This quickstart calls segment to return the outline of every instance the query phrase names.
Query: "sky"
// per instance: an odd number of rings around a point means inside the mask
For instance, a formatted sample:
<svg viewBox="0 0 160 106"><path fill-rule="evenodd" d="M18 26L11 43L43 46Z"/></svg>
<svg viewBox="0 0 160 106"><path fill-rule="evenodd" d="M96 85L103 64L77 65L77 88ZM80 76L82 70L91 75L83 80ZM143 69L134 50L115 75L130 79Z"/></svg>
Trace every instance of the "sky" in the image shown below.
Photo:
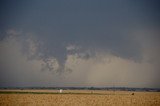
<svg viewBox="0 0 160 106"><path fill-rule="evenodd" d="M1 0L0 3L0 87L133 87L160 88L160 41L160 2L157 0L13 0Z"/></svg>

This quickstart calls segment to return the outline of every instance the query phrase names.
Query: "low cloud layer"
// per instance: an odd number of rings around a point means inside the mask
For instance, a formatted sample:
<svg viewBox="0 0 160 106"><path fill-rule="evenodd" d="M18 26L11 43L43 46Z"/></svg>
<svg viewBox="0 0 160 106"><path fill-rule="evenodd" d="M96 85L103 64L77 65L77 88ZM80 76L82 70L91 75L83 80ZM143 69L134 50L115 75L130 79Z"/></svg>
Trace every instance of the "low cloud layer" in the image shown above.
<svg viewBox="0 0 160 106"><path fill-rule="evenodd" d="M94 54L92 49L83 49L83 45L67 44L63 51L66 51L65 59L62 64L57 55L47 55L46 57L47 52L45 48L45 43L41 40L40 40L34 35L30 33L19 32L15 30L7 30L6 34L4 39L0 41L0 85L1 87L6 86L78 86L82 86L111 87L115 86L128 87L160 87L159 78L160 73L159 68L159 62L160 58L159 57L160 51L156 37L160 33L155 31L143 30L132 33L135 41L139 43L140 48L142 57L138 62L133 58L126 58L120 55L115 54L108 50L103 51L100 49L95 49Z"/></svg>

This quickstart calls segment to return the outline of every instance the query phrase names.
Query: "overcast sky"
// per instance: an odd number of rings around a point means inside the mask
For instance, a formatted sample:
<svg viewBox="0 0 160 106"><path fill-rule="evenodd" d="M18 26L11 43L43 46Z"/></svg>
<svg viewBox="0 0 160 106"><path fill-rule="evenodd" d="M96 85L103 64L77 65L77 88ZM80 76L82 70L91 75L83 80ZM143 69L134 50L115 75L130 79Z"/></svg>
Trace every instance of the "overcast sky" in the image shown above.
<svg viewBox="0 0 160 106"><path fill-rule="evenodd" d="M0 87L26 87L30 86L51 87L63 86L84 87L92 86L97 87L111 87L115 86L120 87L141 87L160 88L160 30L160 2L157 0L1 0L0 3Z"/></svg>

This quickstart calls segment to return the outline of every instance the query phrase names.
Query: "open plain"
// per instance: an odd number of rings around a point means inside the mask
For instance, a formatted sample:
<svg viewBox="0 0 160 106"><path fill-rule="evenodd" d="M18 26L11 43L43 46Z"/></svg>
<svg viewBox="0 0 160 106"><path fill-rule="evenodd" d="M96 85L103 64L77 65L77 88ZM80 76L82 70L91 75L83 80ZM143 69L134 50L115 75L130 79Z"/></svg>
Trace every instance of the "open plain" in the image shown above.
<svg viewBox="0 0 160 106"><path fill-rule="evenodd" d="M59 90L0 90L0 106L160 106L160 92L143 92L123 91L116 91L98 90L63 90L63 92L59 94Z"/></svg>

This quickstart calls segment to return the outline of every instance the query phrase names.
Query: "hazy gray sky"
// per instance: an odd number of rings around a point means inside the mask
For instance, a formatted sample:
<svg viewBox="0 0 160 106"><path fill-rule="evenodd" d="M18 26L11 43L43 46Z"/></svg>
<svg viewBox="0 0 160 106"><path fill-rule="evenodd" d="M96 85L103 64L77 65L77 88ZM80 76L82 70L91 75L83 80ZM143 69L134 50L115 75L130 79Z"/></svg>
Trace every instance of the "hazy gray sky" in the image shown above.
<svg viewBox="0 0 160 106"><path fill-rule="evenodd" d="M160 88L159 76L160 74L160 43L160 2L157 0L42 0L1 0L0 3L0 87L17 86L19 87L24 86L43 86L47 87L66 86L74 86L76 87L81 86L109 87L113 86L126 87L153 87Z"/></svg>

